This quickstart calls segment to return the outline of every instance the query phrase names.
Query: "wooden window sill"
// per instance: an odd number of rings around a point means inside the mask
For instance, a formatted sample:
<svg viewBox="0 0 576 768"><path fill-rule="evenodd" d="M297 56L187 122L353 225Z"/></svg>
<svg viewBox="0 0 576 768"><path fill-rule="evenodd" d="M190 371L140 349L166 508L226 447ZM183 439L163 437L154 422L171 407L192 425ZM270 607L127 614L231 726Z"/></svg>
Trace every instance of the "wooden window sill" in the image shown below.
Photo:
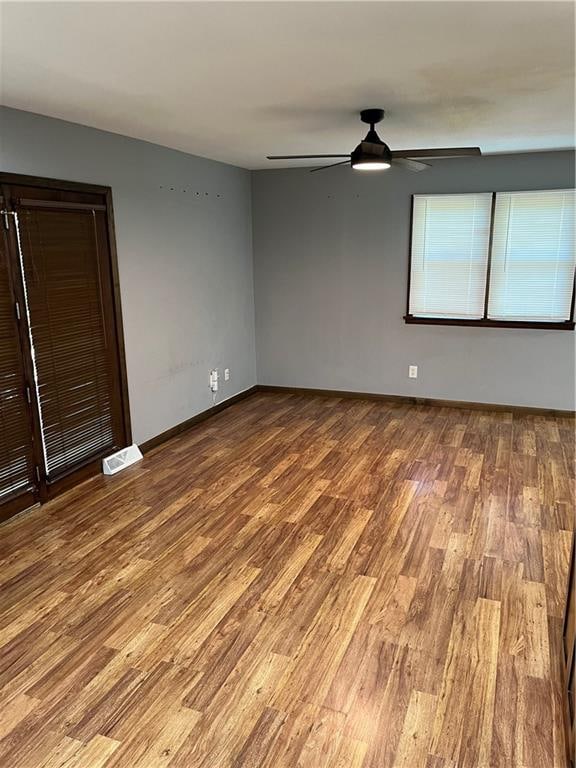
<svg viewBox="0 0 576 768"><path fill-rule="evenodd" d="M438 318L419 317L410 315L405 315L404 320L408 324L437 325L471 327L517 328L522 329L555 330L575 330L575 321L552 322L508 321L500 320L478 319Z"/></svg>

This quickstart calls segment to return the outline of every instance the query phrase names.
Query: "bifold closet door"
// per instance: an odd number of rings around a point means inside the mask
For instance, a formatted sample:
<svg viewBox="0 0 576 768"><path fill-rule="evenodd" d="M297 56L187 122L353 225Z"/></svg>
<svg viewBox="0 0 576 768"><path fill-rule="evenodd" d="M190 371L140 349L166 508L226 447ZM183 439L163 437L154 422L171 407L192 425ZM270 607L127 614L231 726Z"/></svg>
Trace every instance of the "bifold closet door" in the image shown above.
<svg viewBox="0 0 576 768"><path fill-rule="evenodd" d="M20 257L24 284L41 436L43 496L50 496L61 481L126 444L126 432L123 418L117 341L105 200L96 195L17 187L12 190L12 206L17 215Z"/></svg>
<svg viewBox="0 0 576 768"><path fill-rule="evenodd" d="M19 281L17 260L12 259L8 239L8 231L2 222L2 230L0 234L0 520L34 503L37 497L35 466L33 455L33 447L30 406L28 399L18 317L19 313L18 293ZM4 210L4 201L0 197L0 206Z"/></svg>

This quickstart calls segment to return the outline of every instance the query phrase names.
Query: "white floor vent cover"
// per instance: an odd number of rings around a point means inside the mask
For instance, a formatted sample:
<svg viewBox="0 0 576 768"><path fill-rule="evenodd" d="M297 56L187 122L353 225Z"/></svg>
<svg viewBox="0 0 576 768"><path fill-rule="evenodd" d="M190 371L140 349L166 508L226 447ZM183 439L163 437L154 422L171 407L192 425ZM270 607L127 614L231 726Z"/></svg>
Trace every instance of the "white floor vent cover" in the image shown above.
<svg viewBox="0 0 576 768"><path fill-rule="evenodd" d="M106 475L112 475L135 463L143 458L143 457L138 445L134 444L124 449L122 449L111 455L103 459L103 473Z"/></svg>

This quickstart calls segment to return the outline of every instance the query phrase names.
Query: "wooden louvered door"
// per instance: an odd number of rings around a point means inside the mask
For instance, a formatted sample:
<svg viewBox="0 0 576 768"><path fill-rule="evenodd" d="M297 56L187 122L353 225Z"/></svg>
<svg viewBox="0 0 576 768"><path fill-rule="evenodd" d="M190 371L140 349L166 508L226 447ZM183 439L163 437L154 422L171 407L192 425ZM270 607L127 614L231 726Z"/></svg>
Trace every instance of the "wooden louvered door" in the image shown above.
<svg viewBox="0 0 576 768"><path fill-rule="evenodd" d="M25 334L21 344L31 384L31 429L32 479L36 481L35 493L45 500L98 470L102 457L128 444L129 435L122 381L119 308L114 291L114 265L111 258L107 195L99 192L12 184L2 187L12 226L12 260L17 261L23 301Z"/></svg>
<svg viewBox="0 0 576 768"><path fill-rule="evenodd" d="M38 499L39 493L35 462L31 402L31 390L27 384L25 359L20 331L22 307L20 292L19 266L9 242L9 217L3 213L0 240L0 520L5 518L35 503ZM0 198L0 210L5 211L4 199Z"/></svg>

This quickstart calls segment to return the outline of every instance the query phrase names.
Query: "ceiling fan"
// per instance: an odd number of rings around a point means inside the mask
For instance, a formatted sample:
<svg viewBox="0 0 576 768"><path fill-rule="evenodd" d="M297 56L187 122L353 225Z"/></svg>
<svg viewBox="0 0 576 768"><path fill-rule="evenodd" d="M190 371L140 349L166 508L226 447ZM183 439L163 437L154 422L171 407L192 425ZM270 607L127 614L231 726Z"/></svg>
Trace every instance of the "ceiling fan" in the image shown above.
<svg viewBox="0 0 576 768"><path fill-rule="evenodd" d="M376 132L374 126L383 120L385 113L383 109L372 108L361 110L360 115L361 121L371 126L366 136L350 154L283 155L266 156L270 160L311 159L324 159L347 158L338 162L312 169L311 173L340 165L350 164L353 169L367 171L389 169L392 164L401 166L411 171L416 172L422 171L431 166L415 158L430 159L448 157L475 156L481 155L480 147L397 150L392 151L387 144L382 141Z"/></svg>

